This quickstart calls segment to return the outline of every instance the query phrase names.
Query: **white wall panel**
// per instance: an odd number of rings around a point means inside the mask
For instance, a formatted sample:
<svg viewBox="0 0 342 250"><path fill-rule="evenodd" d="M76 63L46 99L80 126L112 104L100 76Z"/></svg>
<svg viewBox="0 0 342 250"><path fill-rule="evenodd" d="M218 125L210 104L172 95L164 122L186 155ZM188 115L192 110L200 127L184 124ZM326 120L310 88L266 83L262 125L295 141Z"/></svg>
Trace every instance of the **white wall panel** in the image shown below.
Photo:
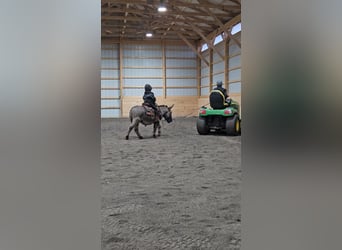
<svg viewBox="0 0 342 250"><path fill-rule="evenodd" d="M111 68L118 69L119 67L119 60L117 59L102 59L101 64L101 68Z"/></svg>
<svg viewBox="0 0 342 250"><path fill-rule="evenodd" d="M115 118L120 117L120 110L118 109L104 109L102 110L101 111L101 118Z"/></svg>
<svg viewBox="0 0 342 250"><path fill-rule="evenodd" d="M194 52L187 50L182 51L172 50L166 50L166 57L174 57L191 58L196 58L196 54Z"/></svg>
<svg viewBox="0 0 342 250"><path fill-rule="evenodd" d="M143 69L135 68L124 68L123 71L123 76L126 77L147 77L162 77L162 69L151 69L147 68Z"/></svg>
<svg viewBox="0 0 342 250"><path fill-rule="evenodd" d="M237 80L241 80L241 69L235 69L237 70L233 70L229 72L229 80L232 81Z"/></svg>
<svg viewBox="0 0 342 250"><path fill-rule="evenodd" d="M126 96L140 96L142 97L144 93L144 89L142 88L131 88L133 89L129 88L131 89L123 89L123 95ZM154 92L155 96L162 96L163 94L163 93L162 89L153 89L152 92Z"/></svg>
<svg viewBox="0 0 342 250"><path fill-rule="evenodd" d="M166 69L166 77L192 77L196 78L197 74L197 70L195 69Z"/></svg>
<svg viewBox="0 0 342 250"><path fill-rule="evenodd" d="M126 50L144 50L142 51L151 50L161 50L161 45L156 44L152 45L140 44L124 44L123 48Z"/></svg>
<svg viewBox="0 0 342 250"><path fill-rule="evenodd" d="M119 92L120 94L119 90L101 90L101 97L119 97Z"/></svg>
<svg viewBox="0 0 342 250"><path fill-rule="evenodd" d="M161 59L162 55L162 51L160 50L129 50L125 49L123 52L123 56L126 57L160 57Z"/></svg>
<svg viewBox="0 0 342 250"><path fill-rule="evenodd" d="M224 61L221 62L213 65L213 73L222 72L224 71L225 65Z"/></svg>
<svg viewBox="0 0 342 250"><path fill-rule="evenodd" d="M240 49L238 45L237 46L234 42L230 42L229 50L229 54L232 55L234 55L240 53Z"/></svg>
<svg viewBox="0 0 342 250"><path fill-rule="evenodd" d="M241 55L230 58L229 63L229 67L232 68L241 66L241 56L239 56Z"/></svg>
<svg viewBox="0 0 342 250"><path fill-rule="evenodd" d="M121 87L119 85L119 80L101 80L101 87L104 88L113 87L111 88L115 87L113 88L117 88Z"/></svg>
<svg viewBox="0 0 342 250"><path fill-rule="evenodd" d="M101 70L101 78L119 78L119 70L109 70L105 69L107 70Z"/></svg>
<svg viewBox="0 0 342 250"><path fill-rule="evenodd" d="M120 105L120 100L101 100L101 107L119 107Z"/></svg>
<svg viewBox="0 0 342 250"><path fill-rule="evenodd" d="M170 96L196 96L197 94L197 89L167 89L167 95Z"/></svg>
<svg viewBox="0 0 342 250"><path fill-rule="evenodd" d="M166 82L166 86L176 87L187 86L194 86L192 87L197 88L197 79L167 79Z"/></svg>
<svg viewBox="0 0 342 250"><path fill-rule="evenodd" d="M144 87L144 85L148 83L149 84L153 87L160 86L162 86L162 79L123 79L123 86L133 86L137 87L139 86Z"/></svg>
<svg viewBox="0 0 342 250"><path fill-rule="evenodd" d="M119 87L120 89L119 81L120 75L119 66L120 68L119 61L119 47L117 43L113 45L102 45L101 56L101 88L118 88L117 90L105 89L101 89L101 98L119 98L120 94ZM120 109L101 109L101 117L120 117ZM116 107L120 107L120 100L107 100L101 99L101 108Z"/></svg>
<svg viewBox="0 0 342 250"><path fill-rule="evenodd" d="M233 83L229 84L229 93L241 93L241 82L236 82L238 83Z"/></svg>
<svg viewBox="0 0 342 250"><path fill-rule="evenodd" d="M209 87L203 87L205 88L201 88L201 96L205 95L209 95Z"/></svg>
<svg viewBox="0 0 342 250"><path fill-rule="evenodd" d="M138 66L147 67L161 67L162 65L162 59L148 59L128 58L124 58L123 65L125 67L140 67Z"/></svg>
<svg viewBox="0 0 342 250"><path fill-rule="evenodd" d="M217 81L222 81L223 83L225 79L224 78L224 73L219 73L221 74L214 75L213 78L213 86L215 86Z"/></svg>
<svg viewBox="0 0 342 250"><path fill-rule="evenodd" d="M195 60L191 60L185 59L187 60L175 59L166 59L166 67L196 67L197 65L197 61Z"/></svg>

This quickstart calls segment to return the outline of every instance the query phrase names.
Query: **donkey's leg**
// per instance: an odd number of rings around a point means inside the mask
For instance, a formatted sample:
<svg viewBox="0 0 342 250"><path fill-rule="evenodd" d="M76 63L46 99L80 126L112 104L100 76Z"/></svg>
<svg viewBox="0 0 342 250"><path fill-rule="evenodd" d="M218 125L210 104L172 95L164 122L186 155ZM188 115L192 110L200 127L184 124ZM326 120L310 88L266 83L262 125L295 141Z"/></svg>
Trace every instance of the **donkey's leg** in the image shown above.
<svg viewBox="0 0 342 250"><path fill-rule="evenodd" d="M153 137L156 138L156 132L159 122L155 122L153 125Z"/></svg>
<svg viewBox="0 0 342 250"><path fill-rule="evenodd" d="M129 135L133 128L137 126L139 124L139 120L138 119L134 119L130 126L129 125L129 129L128 132L126 136L126 140L130 139L129 138Z"/></svg>
<svg viewBox="0 0 342 250"><path fill-rule="evenodd" d="M158 136L162 135L161 134L161 126L159 121L158 123L158 127L157 125L158 129Z"/></svg>
<svg viewBox="0 0 342 250"><path fill-rule="evenodd" d="M140 120L137 120L136 124L134 128L135 132L139 138L139 139L143 139L143 138L140 133L139 130L139 126Z"/></svg>

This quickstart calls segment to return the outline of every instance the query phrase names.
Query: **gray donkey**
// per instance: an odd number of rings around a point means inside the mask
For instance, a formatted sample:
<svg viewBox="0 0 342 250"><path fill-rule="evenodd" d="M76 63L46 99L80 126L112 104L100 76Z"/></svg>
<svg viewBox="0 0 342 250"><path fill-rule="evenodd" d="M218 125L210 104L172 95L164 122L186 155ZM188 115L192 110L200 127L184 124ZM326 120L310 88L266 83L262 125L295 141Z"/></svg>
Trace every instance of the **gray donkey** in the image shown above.
<svg viewBox="0 0 342 250"><path fill-rule="evenodd" d="M144 106L134 106L130 109L129 116L131 123L128 132L126 136L126 140L127 140L129 139L129 135L133 128L134 128L135 131L139 139L143 139L139 131L139 123L141 123L146 126L146 125L150 125L153 124L153 137L156 138L156 131L158 127L158 135L159 137L161 133L160 129L161 129L159 117L154 113L152 108ZM172 109L174 105L172 105L169 107L166 105L158 105L158 107L161 113L162 118L164 118L168 123L172 122L172 113L171 109Z"/></svg>

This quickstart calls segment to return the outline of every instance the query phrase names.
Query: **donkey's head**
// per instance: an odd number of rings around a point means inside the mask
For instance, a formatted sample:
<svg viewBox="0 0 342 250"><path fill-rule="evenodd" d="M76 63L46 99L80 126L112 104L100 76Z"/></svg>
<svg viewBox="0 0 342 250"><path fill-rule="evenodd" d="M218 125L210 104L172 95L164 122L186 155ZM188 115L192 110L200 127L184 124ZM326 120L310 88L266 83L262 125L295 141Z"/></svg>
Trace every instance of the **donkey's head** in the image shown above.
<svg viewBox="0 0 342 250"><path fill-rule="evenodd" d="M163 105L159 106L162 114L162 118L163 116L164 118L168 123L172 122L172 109L174 105L175 104L171 105L169 108L167 105Z"/></svg>

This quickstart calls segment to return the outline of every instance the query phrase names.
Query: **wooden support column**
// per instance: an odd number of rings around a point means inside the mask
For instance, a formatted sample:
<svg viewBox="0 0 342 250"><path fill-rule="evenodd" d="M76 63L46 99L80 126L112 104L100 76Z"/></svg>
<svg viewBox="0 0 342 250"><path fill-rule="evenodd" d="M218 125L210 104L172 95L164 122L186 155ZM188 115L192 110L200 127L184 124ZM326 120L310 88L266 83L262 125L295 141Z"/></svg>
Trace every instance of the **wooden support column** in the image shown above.
<svg viewBox="0 0 342 250"><path fill-rule="evenodd" d="M199 57L197 55L197 95L199 99L201 95L201 61Z"/></svg>
<svg viewBox="0 0 342 250"><path fill-rule="evenodd" d="M165 42L163 39L161 44L162 48L162 74L163 80L162 78L163 82L163 97L166 98L166 47Z"/></svg>
<svg viewBox="0 0 342 250"><path fill-rule="evenodd" d="M209 93L212 89L213 83L213 50L209 48L209 56L210 60L209 73Z"/></svg>
<svg viewBox="0 0 342 250"><path fill-rule="evenodd" d="M228 85L229 79L229 46L230 40L227 38L225 38L224 43L225 58L224 63L224 85L227 91L228 94L229 92L229 83Z"/></svg>
<svg viewBox="0 0 342 250"><path fill-rule="evenodd" d="M120 92L119 96L120 100L120 116L123 117L123 43L121 39L120 38L119 47L119 86Z"/></svg>

